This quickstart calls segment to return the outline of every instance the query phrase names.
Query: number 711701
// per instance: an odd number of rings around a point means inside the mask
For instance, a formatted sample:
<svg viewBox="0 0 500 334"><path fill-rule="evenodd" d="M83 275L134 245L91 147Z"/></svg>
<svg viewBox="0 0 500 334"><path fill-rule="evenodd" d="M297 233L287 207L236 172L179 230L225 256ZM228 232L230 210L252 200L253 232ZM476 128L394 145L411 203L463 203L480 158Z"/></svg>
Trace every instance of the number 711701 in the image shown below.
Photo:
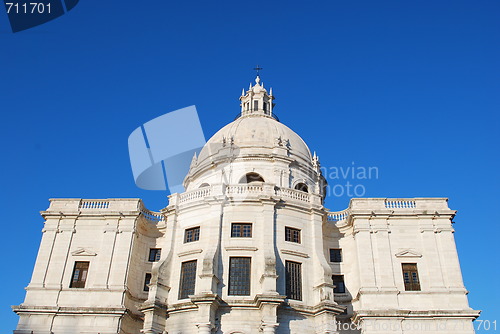
<svg viewBox="0 0 500 334"><path fill-rule="evenodd" d="M46 4L39 2L31 2L29 3L25 2L21 4L16 2L10 3L5 3L7 7L7 13L20 14L51 14L51 4L50 2Z"/></svg>

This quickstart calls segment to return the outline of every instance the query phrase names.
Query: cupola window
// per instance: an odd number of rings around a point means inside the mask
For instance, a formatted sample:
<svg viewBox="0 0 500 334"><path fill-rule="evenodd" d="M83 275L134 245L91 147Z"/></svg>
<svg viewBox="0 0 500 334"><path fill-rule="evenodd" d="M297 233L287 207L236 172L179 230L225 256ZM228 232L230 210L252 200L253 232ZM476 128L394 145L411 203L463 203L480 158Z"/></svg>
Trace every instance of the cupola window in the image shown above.
<svg viewBox="0 0 500 334"><path fill-rule="evenodd" d="M298 183L295 187L295 189L300 191L305 192L307 193L308 191L308 186L304 183Z"/></svg>
<svg viewBox="0 0 500 334"><path fill-rule="evenodd" d="M261 182L265 182L261 175L251 172L253 173L248 173L244 176L241 178L240 183L244 183Z"/></svg>

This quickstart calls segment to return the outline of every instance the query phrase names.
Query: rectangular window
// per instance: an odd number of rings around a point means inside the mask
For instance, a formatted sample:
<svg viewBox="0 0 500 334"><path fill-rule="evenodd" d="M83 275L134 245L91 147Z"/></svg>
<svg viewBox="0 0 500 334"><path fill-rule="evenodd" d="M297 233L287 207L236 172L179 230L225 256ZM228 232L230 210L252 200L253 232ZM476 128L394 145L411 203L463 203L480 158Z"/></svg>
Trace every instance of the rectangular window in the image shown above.
<svg viewBox="0 0 500 334"><path fill-rule="evenodd" d="M157 248L151 248L149 254L148 262L157 262L160 260L161 256L161 249Z"/></svg>
<svg viewBox="0 0 500 334"><path fill-rule="evenodd" d="M417 265L416 263L403 263L402 266L403 278L405 287L405 291L419 291L421 290L420 285L418 274Z"/></svg>
<svg viewBox="0 0 500 334"><path fill-rule="evenodd" d="M179 299L184 299L189 297L189 295L194 295L195 291L196 273L197 260L183 262L181 266L180 286L179 291Z"/></svg>
<svg viewBox="0 0 500 334"><path fill-rule="evenodd" d="M294 243L299 243L301 242L300 233L301 231L298 229L289 227L285 227L285 241L296 242Z"/></svg>
<svg viewBox="0 0 500 334"><path fill-rule="evenodd" d="M286 292L287 298L297 300L302 300L302 292L301 269L301 263L294 262L290 261L285 261L286 281Z"/></svg>
<svg viewBox="0 0 500 334"><path fill-rule="evenodd" d="M342 262L342 250L340 249L330 249L330 262L332 262L337 263Z"/></svg>
<svg viewBox="0 0 500 334"><path fill-rule="evenodd" d="M252 237L252 224L250 223L232 223L231 228L231 237Z"/></svg>
<svg viewBox="0 0 500 334"><path fill-rule="evenodd" d="M230 257L229 270L229 278L228 295L245 296L249 296L250 294L251 261L251 257Z"/></svg>
<svg viewBox="0 0 500 334"><path fill-rule="evenodd" d="M258 109L258 100L254 100L254 111L257 111Z"/></svg>
<svg viewBox="0 0 500 334"><path fill-rule="evenodd" d="M145 292L149 291L149 286L148 286L151 282L151 273L146 273L145 276L143 291L145 291Z"/></svg>
<svg viewBox="0 0 500 334"><path fill-rule="evenodd" d="M70 284L70 288L84 288L85 286L86 281L88 273L89 266L89 262L87 261L76 261L74 267L71 283Z"/></svg>
<svg viewBox="0 0 500 334"><path fill-rule="evenodd" d="M344 280L344 276L342 275L334 275L332 276L333 284L335 285L334 289L334 293L344 293L346 292Z"/></svg>
<svg viewBox="0 0 500 334"><path fill-rule="evenodd" d="M200 236L200 227L193 227L195 228L190 228L185 230L185 234L184 241L186 243L196 241L198 241Z"/></svg>

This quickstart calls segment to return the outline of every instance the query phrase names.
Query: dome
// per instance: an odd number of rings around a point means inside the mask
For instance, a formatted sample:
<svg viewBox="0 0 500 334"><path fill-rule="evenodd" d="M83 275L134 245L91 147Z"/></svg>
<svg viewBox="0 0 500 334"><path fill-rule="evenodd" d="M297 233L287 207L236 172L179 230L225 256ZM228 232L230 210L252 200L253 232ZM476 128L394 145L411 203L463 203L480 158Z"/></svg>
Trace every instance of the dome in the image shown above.
<svg viewBox="0 0 500 334"><path fill-rule="evenodd" d="M239 118L224 127L208 140L205 146L201 151L197 160L198 164L202 164L207 158L214 157L223 146L232 145L239 150L241 155L254 154L267 154L272 151L276 152L275 148L283 148L283 154L294 159L310 164L312 158L310 150L300 136L283 124L270 117L261 115L247 115Z"/></svg>
<svg viewBox="0 0 500 334"><path fill-rule="evenodd" d="M275 183L289 187L295 186L291 182L308 182L312 185L316 180L316 175L320 174L318 158L312 156L308 147L301 137L285 125L281 123L273 116L274 100L271 89L269 94L257 76L255 85L250 87L247 91L243 90L240 100L241 114L237 119L225 126L209 139L198 155L193 158L189 172L184 181L185 188L198 187L202 184L209 184L231 182L237 183L246 172L257 172L262 175L265 182Z"/></svg>

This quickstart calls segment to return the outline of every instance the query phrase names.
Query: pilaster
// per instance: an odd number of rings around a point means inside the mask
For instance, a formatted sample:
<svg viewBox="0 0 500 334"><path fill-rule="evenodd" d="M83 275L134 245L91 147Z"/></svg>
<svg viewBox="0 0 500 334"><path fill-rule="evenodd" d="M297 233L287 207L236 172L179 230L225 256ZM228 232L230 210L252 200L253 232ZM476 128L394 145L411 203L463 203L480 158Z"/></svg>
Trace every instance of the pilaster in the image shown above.
<svg viewBox="0 0 500 334"><path fill-rule="evenodd" d="M149 334L163 334L165 330L165 325L166 317L165 317L167 306L156 301L154 302L144 302L139 309L144 315L144 321L143 328L140 333Z"/></svg>
<svg viewBox="0 0 500 334"><path fill-rule="evenodd" d="M28 288L43 288L45 284L45 277L46 277L53 249L58 231L57 230L58 222L60 217L54 218L50 218L45 222L45 226L42 230L43 235L39 249L32 276L31 281L29 284Z"/></svg>
<svg viewBox="0 0 500 334"><path fill-rule="evenodd" d="M263 250L262 254L264 266L265 267L257 272L263 272L260 279L262 294L278 295L277 290L277 281L278 277L276 267L275 231L276 229L275 208L276 200L271 198L269 199L261 199L263 207L262 211L263 213L261 223L261 246ZM267 192L271 194L271 191Z"/></svg>
<svg viewBox="0 0 500 334"><path fill-rule="evenodd" d="M256 296L255 301L260 310L261 314L261 324L260 329L265 333L275 333L276 329L279 325L277 317L278 306L284 302L285 296L280 296L276 294L268 295L263 294Z"/></svg>
<svg viewBox="0 0 500 334"><path fill-rule="evenodd" d="M315 296L314 303L320 303L326 296L332 301L333 299L332 270L325 256L324 252L323 229L323 222L324 212L318 208L314 208L310 210L310 216L309 227L311 234L312 261L315 279L312 281L314 286L318 292ZM320 197L315 195L312 197L317 199Z"/></svg>
<svg viewBox="0 0 500 334"><path fill-rule="evenodd" d="M370 219L371 231L371 236L373 243L374 256L376 281L379 291L397 293L398 290L395 284L393 265L393 256L390 241L390 237L391 233L389 225L388 216L382 215L379 217L373 217ZM392 305L388 305L388 307L397 307L397 301L395 297Z"/></svg>
<svg viewBox="0 0 500 334"><path fill-rule="evenodd" d="M218 308L221 302L220 298L215 294L199 294L191 297L191 302L195 304L198 308L198 310L194 320L195 323L198 328L198 334L210 334L213 328L215 328L215 315Z"/></svg>
<svg viewBox="0 0 500 334"><path fill-rule="evenodd" d="M94 287L107 289L109 282L108 282L110 274L111 264L114 254L114 250L116 242L116 238L118 233L119 218L114 218L110 219L105 219L106 224L101 232L103 233L102 238L99 257L97 262L93 265L97 267L94 281Z"/></svg>
<svg viewBox="0 0 500 334"><path fill-rule="evenodd" d="M450 220L437 226L435 232L438 245L440 252L439 252L446 284L450 290L454 290L465 291L460 266L456 245L451 224Z"/></svg>
<svg viewBox="0 0 500 334"><path fill-rule="evenodd" d="M75 232L75 226L77 218L76 216L66 216L61 219L57 231L57 233L49 264L44 286L45 288L60 289L63 287L64 273L67 265L69 253L73 236ZM69 286L70 282L68 277L67 285Z"/></svg>
<svg viewBox="0 0 500 334"><path fill-rule="evenodd" d="M133 243L136 236L135 224L137 218L126 218L121 220L120 221L117 233L113 256L111 260L111 265L110 272L114 273L109 277L108 286L111 289L125 289L128 270L130 254L133 248Z"/></svg>
<svg viewBox="0 0 500 334"><path fill-rule="evenodd" d="M424 252L423 261L425 261L427 267L428 276L433 278L428 282L430 290L441 290L445 288L443 272L443 265L439 253L436 229L434 226L434 221L430 218L423 217L419 219L420 240L422 244L422 249Z"/></svg>
<svg viewBox="0 0 500 334"><path fill-rule="evenodd" d="M217 277L220 252L222 212L224 203L222 199L223 191L223 185L221 184L218 189L214 189L214 197L208 200L207 202L210 206L205 215L206 219L203 224L203 238L211 241L204 250L203 261L200 275L197 284L199 284L198 289L199 293L208 295L217 293L219 278Z"/></svg>
<svg viewBox="0 0 500 334"><path fill-rule="evenodd" d="M378 291L377 286L373 256L372 235L371 235L369 219L364 217L361 218L353 217L353 233L357 251L359 272L360 286L361 290Z"/></svg>

